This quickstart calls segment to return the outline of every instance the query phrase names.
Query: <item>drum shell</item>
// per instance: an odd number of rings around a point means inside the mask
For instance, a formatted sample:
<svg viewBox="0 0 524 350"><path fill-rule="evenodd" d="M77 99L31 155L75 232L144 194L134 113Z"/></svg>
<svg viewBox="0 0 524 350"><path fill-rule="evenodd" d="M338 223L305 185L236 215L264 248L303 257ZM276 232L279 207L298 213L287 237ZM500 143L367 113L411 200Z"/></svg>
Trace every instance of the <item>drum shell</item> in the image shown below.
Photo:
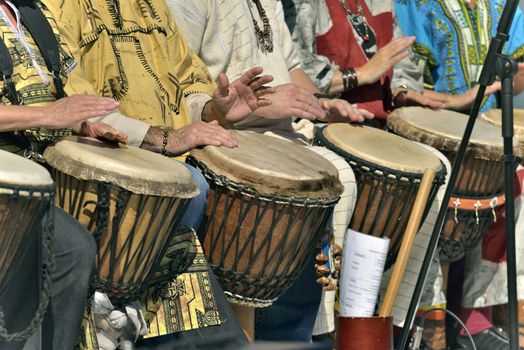
<svg viewBox="0 0 524 350"><path fill-rule="evenodd" d="M322 199L304 199L288 197L278 197L259 193L255 190L229 181L214 174L195 158L190 156L189 163L203 171L210 185L211 190L208 201L203 241L203 249L214 272L220 282L230 301L257 307L268 307L298 276L302 268L313 268L304 264L309 258L313 248L318 241L321 233L327 226L338 197Z"/></svg>
<svg viewBox="0 0 524 350"><path fill-rule="evenodd" d="M0 184L0 293L10 279L26 249L26 242L34 241L31 237L38 233L37 226L46 224L42 222L46 212L50 210L54 195L54 186L14 187L12 185Z"/></svg>
<svg viewBox="0 0 524 350"><path fill-rule="evenodd" d="M186 209L188 201L184 199L134 194L115 185L101 182L81 180L54 169L52 173L57 185L56 204L78 220L95 237L97 244L96 272L92 287L107 294L114 303L136 300L147 287L155 274L160 274L157 270L171 239L176 233L174 229ZM173 277L170 273L162 276L156 276L156 281L160 283Z"/></svg>
<svg viewBox="0 0 524 350"><path fill-rule="evenodd" d="M356 179L358 191L357 200L349 228L362 233L379 237L386 237L391 239L385 266L388 270L394 263L399 250L403 235L413 207L422 176L422 172L418 174L399 171L366 161L354 156L330 142L319 129L316 136L317 143L330 149L345 159L352 168ZM442 170L437 173L428 199L428 203L432 202L440 186L444 182L445 172L443 165ZM431 206L427 205L422 220L423 221Z"/></svg>

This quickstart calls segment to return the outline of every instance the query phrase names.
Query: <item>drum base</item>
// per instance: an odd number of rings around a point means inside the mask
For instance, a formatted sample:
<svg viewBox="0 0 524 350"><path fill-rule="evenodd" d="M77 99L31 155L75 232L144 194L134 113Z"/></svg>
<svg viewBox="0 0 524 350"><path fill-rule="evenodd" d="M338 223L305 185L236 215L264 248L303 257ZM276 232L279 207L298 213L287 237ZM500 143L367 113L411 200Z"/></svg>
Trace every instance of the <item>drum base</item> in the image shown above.
<svg viewBox="0 0 524 350"><path fill-rule="evenodd" d="M253 307L242 305L235 303L230 303L232 309L235 314L246 337L250 342L253 342L255 338L255 308Z"/></svg>
<svg viewBox="0 0 524 350"><path fill-rule="evenodd" d="M393 317L338 317L337 321L338 325L337 330L337 350L373 349L374 350L393 350Z"/></svg>

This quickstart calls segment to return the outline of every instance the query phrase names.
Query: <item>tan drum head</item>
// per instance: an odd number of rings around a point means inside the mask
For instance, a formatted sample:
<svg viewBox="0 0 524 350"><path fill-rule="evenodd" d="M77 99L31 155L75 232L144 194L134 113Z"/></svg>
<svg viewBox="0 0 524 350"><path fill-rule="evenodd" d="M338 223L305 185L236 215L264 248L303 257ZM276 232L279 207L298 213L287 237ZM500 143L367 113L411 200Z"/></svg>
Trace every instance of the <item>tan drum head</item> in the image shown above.
<svg viewBox="0 0 524 350"><path fill-rule="evenodd" d="M136 194L154 195L168 197L191 198L198 194L198 188L192 180L191 174L185 166L176 161L152 152L135 147L123 145L113 146L96 139L80 137L67 137L45 151L44 157L51 166L62 172L82 180L93 180L115 184Z"/></svg>
<svg viewBox="0 0 524 350"><path fill-rule="evenodd" d="M248 131L233 131L238 142L239 146L234 148L208 146L202 149L192 150L191 155L204 164L217 175L222 175L235 182L249 185L261 193L275 195L296 195L301 197L308 196L316 198L338 196L341 192L341 186L338 177L338 171L330 162L303 146L273 137Z"/></svg>
<svg viewBox="0 0 524 350"><path fill-rule="evenodd" d="M520 109L514 109L514 126L515 134L519 134L521 138L524 136L524 110ZM501 118L501 113L502 113L501 109L493 109L489 111L480 115L480 117L490 123L492 123L500 127L502 123Z"/></svg>
<svg viewBox="0 0 524 350"><path fill-rule="evenodd" d="M53 184L53 181L48 171L44 167L39 165L36 163L25 158L6 151L0 150L0 183L15 186L48 186Z"/></svg>
<svg viewBox="0 0 524 350"><path fill-rule="evenodd" d="M330 143L353 156L380 166L399 171L417 174L422 174L426 168L432 169L436 172L440 171L442 166L440 161L437 157L420 145L399 136L371 127L349 124L337 123L325 127L322 131L323 135Z"/></svg>
<svg viewBox="0 0 524 350"><path fill-rule="evenodd" d="M468 120L468 116L460 113L446 110L435 110L419 107L409 107L398 109L391 113L388 119L388 127L396 133L409 139L421 142L432 146L442 151L453 152L457 151L459 146ZM500 128L484 121L479 118L476 122L473 130L468 148L472 155L477 158L489 160L500 160L503 153L503 143ZM523 151L518 148L519 141L515 138L514 141L515 153L520 157Z"/></svg>

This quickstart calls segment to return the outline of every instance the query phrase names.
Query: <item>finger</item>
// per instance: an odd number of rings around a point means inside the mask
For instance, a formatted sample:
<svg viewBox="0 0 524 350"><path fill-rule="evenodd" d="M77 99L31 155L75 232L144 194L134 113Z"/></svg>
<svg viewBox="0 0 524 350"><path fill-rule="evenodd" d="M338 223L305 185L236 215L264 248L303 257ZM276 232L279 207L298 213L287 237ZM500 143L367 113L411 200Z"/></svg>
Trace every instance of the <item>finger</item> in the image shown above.
<svg viewBox="0 0 524 350"><path fill-rule="evenodd" d="M258 99L264 96L276 93L276 91L274 88L268 87L262 87L260 88L254 92L255 97Z"/></svg>
<svg viewBox="0 0 524 350"><path fill-rule="evenodd" d="M494 93L499 91L501 88L501 83L499 80L491 85L487 86L485 92L485 96L488 96Z"/></svg>
<svg viewBox="0 0 524 350"><path fill-rule="evenodd" d="M263 72L263 68L259 67L255 67L245 72L240 78L236 79L246 85L248 85L259 75Z"/></svg>
<svg viewBox="0 0 524 350"><path fill-rule="evenodd" d="M261 76L257 77L250 82L249 85L252 90L255 91L261 88L265 85L272 82L274 79L275 78L271 75L263 75L265 76Z"/></svg>
<svg viewBox="0 0 524 350"><path fill-rule="evenodd" d="M404 59L409 56L409 52L406 50L403 51L395 55L390 58L390 65L394 65L403 59Z"/></svg>
<svg viewBox="0 0 524 350"><path fill-rule="evenodd" d="M290 108L290 114L298 118L305 119L313 121L319 119L324 119L324 117L320 117L315 114L312 113L305 109L299 108Z"/></svg>
<svg viewBox="0 0 524 350"><path fill-rule="evenodd" d="M256 103L256 108L266 107L272 105L272 101L271 101L267 99L258 99Z"/></svg>
<svg viewBox="0 0 524 350"><path fill-rule="evenodd" d="M224 73L220 73L217 79L217 86L216 93L217 93L219 97L227 97L228 95L229 85L229 81L227 77Z"/></svg>
<svg viewBox="0 0 524 350"><path fill-rule="evenodd" d="M375 117L374 113L371 112L365 109L358 108L358 109L363 117L366 119L373 119Z"/></svg>

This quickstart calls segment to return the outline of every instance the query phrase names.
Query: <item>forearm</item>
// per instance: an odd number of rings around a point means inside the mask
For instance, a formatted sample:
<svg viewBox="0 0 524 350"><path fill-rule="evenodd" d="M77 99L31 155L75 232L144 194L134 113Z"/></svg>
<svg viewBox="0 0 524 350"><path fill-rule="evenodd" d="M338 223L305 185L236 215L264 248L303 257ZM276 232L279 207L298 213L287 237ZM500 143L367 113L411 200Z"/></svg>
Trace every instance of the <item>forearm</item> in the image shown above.
<svg viewBox="0 0 524 350"><path fill-rule="evenodd" d="M9 131L39 127L45 127L49 118L48 114L46 111L45 107L14 106L12 105L0 105L0 131Z"/></svg>
<svg viewBox="0 0 524 350"><path fill-rule="evenodd" d="M451 99L451 96L447 94L440 93L433 90L426 89L424 89L423 95L434 101L444 103L449 103Z"/></svg>
<svg viewBox="0 0 524 350"><path fill-rule="evenodd" d="M315 86L313 82L310 78L301 68L293 69L290 73L292 82L297 85L307 90L312 93L316 93L321 91Z"/></svg>
<svg viewBox="0 0 524 350"><path fill-rule="evenodd" d="M328 92L331 93L340 93L344 91L343 81L342 77L342 73L340 70L336 70L333 75L330 86Z"/></svg>
<svg viewBox="0 0 524 350"><path fill-rule="evenodd" d="M177 156L186 152L191 148L186 145L185 146L180 132L176 130L170 130L172 129L165 130L158 127L150 127L145 135L142 143L140 147L156 153L160 153L165 152L169 156ZM164 141L167 136L167 142Z"/></svg>

